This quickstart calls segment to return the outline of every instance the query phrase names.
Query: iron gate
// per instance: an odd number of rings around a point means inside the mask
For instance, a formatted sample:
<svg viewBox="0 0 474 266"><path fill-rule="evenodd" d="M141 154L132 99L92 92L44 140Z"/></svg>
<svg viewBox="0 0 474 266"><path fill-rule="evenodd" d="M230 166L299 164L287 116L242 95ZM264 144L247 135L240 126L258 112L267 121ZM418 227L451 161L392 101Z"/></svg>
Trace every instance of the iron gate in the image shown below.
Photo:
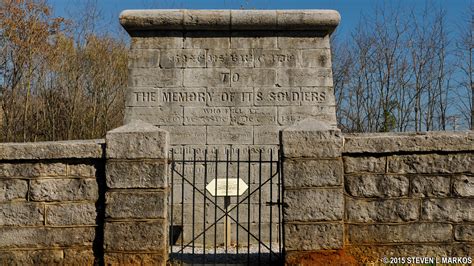
<svg viewBox="0 0 474 266"><path fill-rule="evenodd" d="M226 150L220 154L218 150L192 150L187 152L184 148L171 150L171 174L170 183L171 187L169 211L170 223L170 261L172 265L215 264L274 265L282 264L283 259L282 252L283 243L282 216L281 156L277 150L257 151Z"/></svg>

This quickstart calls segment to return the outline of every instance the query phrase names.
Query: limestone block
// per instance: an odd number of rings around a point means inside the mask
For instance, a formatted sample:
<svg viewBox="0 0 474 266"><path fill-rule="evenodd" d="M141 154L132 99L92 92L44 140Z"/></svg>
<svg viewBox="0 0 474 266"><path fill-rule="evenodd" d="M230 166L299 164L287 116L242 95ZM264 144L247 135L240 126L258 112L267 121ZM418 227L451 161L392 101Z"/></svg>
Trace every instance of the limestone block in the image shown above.
<svg viewBox="0 0 474 266"><path fill-rule="evenodd" d="M285 249L289 251L293 250L304 251L309 251L329 249L340 249L343 245L343 224L293 224L285 223Z"/></svg>
<svg viewBox="0 0 474 266"><path fill-rule="evenodd" d="M237 88L233 87L227 87L225 88L217 87L215 88L208 88L207 93L209 96L207 103L208 106L226 106L230 107L243 106L253 106L254 99L254 95L253 88L249 87L241 87Z"/></svg>
<svg viewBox="0 0 474 266"><path fill-rule="evenodd" d="M418 175L413 177L411 183L410 194L415 197L444 197L450 195L450 183L451 178L444 176L432 176Z"/></svg>
<svg viewBox="0 0 474 266"><path fill-rule="evenodd" d="M316 68L331 68L332 66L331 53L330 49L306 49L301 51L301 56L304 60L301 61L299 66L303 67Z"/></svg>
<svg viewBox="0 0 474 266"><path fill-rule="evenodd" d="M255 61L255 67L258 68L292 68L299 66L302 61L303 61L298 50L290 49L255 49L254 55Z"/></svg>
<svg viewBox="0 0 474 266"><path fill-rule="evenodd" d="M73 177L93 178L96 177L96 167L94 164L84 163L79 163L75 164L71 163L67 165L68 176Z"/></svg>
<svg viewBox="0 0 474 266"><path fill-rule="evenodd" d="M328 35L323 32L319 31L294 31L292 32L285 32L285 34L277 34L278 42L278 48L285 49L308 49L323 48L330 49L330 39Z"/></svg>
<svg viewBox="0 0 474 266"><path fill-rule="evenodd" d="M253 128L250 126L208 126L207 144L253 144Z"/></svg>
<svg viewBox="0 0 474 266"><path fill-rule="evenodd" d="M351 174L352 173L385 173L386 163L386 157L383 156L379 157L367 156L357 157L343 156L345 173Z"/></svg>
<svg viewBox="0 0 474 266"><path fill-rule="evenodd" d="M365 197L370 198L375 197L384 198L397 197L408 196L409 190L409 180L406 176L388 175L360 175L356 176L345 176L345 186L346 190L351 196L358 197Z"/></svg>
<svg viewBox="0 0 474 266"><path fill-rule="evenodd" d="M284 128L280 126L274 126L268 125L270 126L255 126L254 129L254 143L257 144L275 144L275 145L280 143L279 138L279 132Z"/></svg>
<svg viewBox="0 0 474 266"><path fill-rule="evenodd" d="M465 221L470 222L474 221L474 201L471 199L466 199L460 198L458 199L449 198L445 199L431 199L423 201L422 208L422 212L421 219L429 221L438 221L442 222L446 221L455 222L460 222Z"/></svg>
<svg viewBox="0 0 474 266"><path fill-rule="evenodd" d="M167 236L166 238L168 228L166 222L162 220L147 222L120 222L106 223L105 226L104 248L107 253L111 251L156 251L156 253L162 252L163 255L167 254Z"/></svg>
<svg viewBox="0 0 474 266"><path fill-rule="evenodd" d="M136 266L143 265L166 265L167 261L166 257L161 254L145 253L147 254L134 254L136 253L128 254L127 253L123 255L123 265L138 265Z"/></svg>
<svg viewBox="0 0 474 266"><path fill-rule="evenodd" d="M219 125L223 126L226 125L230 125L231 120L230 113L230 109L227 107L184 107L184 125Z"/></svg>
<svg viewBox="0 0 474 266"><path fill-rule="evenodd" d="M226 32L222 32L216 31L212 32L198 31L190 31L185 33L184 44L184 48L189 48L212 49L230 49L230 35Z"/></svg>
<svg viewBox="0 0 474 266"><path fill-rule="evenodd" d="M452 240L452 231L453 227L451 224L435 223L418 223L414 224L392 225L383 224L367 225L349 225L348 230L348 237L349 243L354 244L397 243L406 243L411 242L415 243L432 242L447 242Z"/></svg>
<svg viewBox="0 0 474 266"><path fill-rule="evenodd" d="M283 87L286 86L294 87L295 86L327 86L329 87L333 86L332 73L331 68L289 68L285 69L278 69L276 83Z"/></svg>
<svg viewBox="0 0 474 266"><path fill-rule="evenodd" d="M154 107L155 108L145 107L128 107L125 112L124 122L128 124L135 120L139 120L155 125L182 125L184 120L183 115L183 107L179 106L174 106L170 106Z"/></svg>
<svg viewBox="0 0 474 266"><path fill-rule="evenodd" d="M273 31L268 31L258 32L252 31L231 31L231 48L239 48L244 49L249 48L272 49L277 48L277 38Z"/></svg>
<svg viewBox="0 0 474 266"><path fill-rule="evenodd" d="M286 106L293 105L297 106L301 105L301 88L295 88L287 87L289 88L277 87L260 87L256 88L255 87L254 100L256 106Z"/></svg>
<svg viewBox="0 0 474 266"><path fill-rule="evenodd" d="M12 202L8 203L0 203L0 225L14 226L25 225L43 225L44 219L44 205L40 203L20 202Z"/></svg>
<svg viewBox="0 0 474 266"><path fill-rule="evenodd" d="M64 249L64 254L63 263L66 265L93 265L96 259L94 255L94 253L92 249L66 249L65 251Z"/></svg>
<svg viewBox="0 0 474 266"><path fill-rule="evenodd" d="M454 178L453 187L454 194L459 196L466 197L473 197L474 195L474 177L472 176L467 176L464 175Z"/></svg>
<svg viewBox="0 0 474 266"><path fill-rule="evenodd" d="M161 54L159 64L160 68L184 68L182 67L191 68L202 68L206 67L206 50L202 49L168 49L164 50L161 50Z"/></svg>
<svg viewBox="0 0 474 266"><path fill-rule="evenodd" d="M63 141L45 142L23 143L4 143L0 144L0 160L18 160L23 159L27 160L46 159L81 158L102 158L102 146L104 142L103 140L77 140L73 141Z"/></svg>
<svg viewBox="0 0 474 266"><path fill-rule="evenodd" d="M182 86L183 82L183 73L182 69L172 68L173 69L151 68L133 68L129 70L129 76L128 83L130 87L178 87Z"/></svg>
<svg viewBox="0 0 474 266"><path fill-rule="evenodd" d="M202 86L215 87L230 87L231 78L231 74L229 69L225 68L212 68L206 69L192 68L184 69L184 87L198 87Z"/></svg>
<svg viewBox="0 0 474 266"><path fill-rule="evenodd" d="M285 188L319 187L330 186L341 186L343 179L343 167L341 159L336 159L334 160L286 160L284 164L284 184Z"/></svg>
<svg viewBox="0 0 474 266"><path fill-rule="evenodd" d="M108 188L163 188L167 187L167 164L162 161L145 161L141 162L127 161L112 161L107 163L106 168L106 180Z"/></svg>
<svg viewBox="0 0 474 266"><path fill-rule="evenodd" d="M368 201L364 200L356 200L346 197L346 214L348 222L359 223L384 222L406 222L418 220L420 215L420 201L412 199L388 200L372 200Z"/></svg>
<svg viewBox="0 0 474 266"><path fill-rule="evenodd" d="M46 225L59 225L61 226L66 225L96 225L97 214L96 211L95 203L64 203L60 204L50 204L46 205Z"/></svg>
<svg viewBox="0 0 474 266"><path fill-rule="evenodd" d="M40 180L30 180L30 200L35 201L75 201L86 200L96 202L99 196L97 180L93 179L44 179Z"/></svg>
<svg viewBox="0 0 474 266"><path fill-rule="evenodd" d="M259 25L267 29L267 30L271 30L276 29L277 21L277 11L273 10L231 10L231 28L237 28L241 30L246 29L250 30L254 30L255 25Z"/></svg>
<svg viewBox="0 0 474 266"><path fill-rule="evenodd" d="M66 176L66 164L60 163L2 163L0 166L0 177L11 178L17 178L40 177L49 177Z"/></svg>
<svg viewBox="0 0 474 266"><path fill-rule="evenodd" d="M291 125L309 118L325 122L332 126L336 126L335 106L315 105L307 105L303 106L278 106L278 121L280 125Z"/></svg>
<svg viewBox="0 0 474 266"><path fill-rule="evenodd" d="M314 10L310 11L306 10L277 10L277 24L280 29L289 29L294 30L311 28L309 25L315 26L316 24L318 29L322 30L324 29L329 30L333 29L337 25L338 25L341 19L339 13L331 10Z"/></svg>
<svg viewBox="0 0 474 266"><path fill-rule="evenodd" d="M183 32L177 31L171 31L168 30L164 31L136 31L132 32L131 49L158 49L162 48L175 49L181 49L184 47Z"/></svg>
<svg viewBox="0 0 474 266"><path fill-rule="evenodd" d="M284 220L288 222L299 221L307 222L310 221L333 221L342 220L344 212L344 198L342 189L323 189L305 188L307 189L291 190L285 189L284 198L285 205L283 209Z"/></svg>
<svg viewBox="0 0 474 266"><path fill-rule="evenodd" d="M166 159L168 152L169 134L163 130L141 121L132 121L132 122L123 126L107 132L106 139L107 148L106 153L107 158L112 159L137 159L141 158L154 159Z"/></svg>
<svg viewBox="0 0 474 266"><path fill-rule="evenodd" d="M340 157L343 144L343 140L335 135L340 132L332 130L323 131L311 130L305 130L299 131L295 130L289 131L292 127L282 130L281 137L283 144L284 154L286 158L297 158L301 157L314 158L335 158ZM333 138L329 137L333 134Z"/></svg>
<svg viewBox="0 0 474 266"><path fill-rule="evenodd" d="M206 64L208 68L221 67L248 67L253 68L255 60L254 59L254 51L251 49L209 49L207 51Z"/></svg>
<svg viewBox="0 0 474 266"><path fill-rule="evenodd" d="M455 236L455 240L460 241L467 241L472 242L474 239L474 225L466 224L464 225L459 225L455 226L455 231L454 229Z"/></svg>
<svg viewBox="0 0 474 266"><path fill-rule="evenodd" d="M87 246L91 247L95 237L95 227L56 228L52 228L38 227L34 228L30 227L0 227L0 234L2 237L2 241L0 241L0 248L4 249L9 248L40 248L56 246Z"/></svg>
<svg viewBox="0 0 474 266"><path fill-rule="evenodd" d="M161 105L160 90L156 88L146 87L141 88L128 88L126 93L125 106L128 107L132 107L136 106L141 107L152 107Z"/></svg>
<svg viewBox="0 0 474 266"><path fill-rule="evenodd" d="M231 21L231 14L230 10L184 10L184 19L183 23L186 30L201 29L224 30L229 30Z"/></svg>
<svg viewBox="0 0 474 266"><path fill-rule="evenodd" d="M257 68L259 69L251 68L235 68L231 69L229 78L231 83L231 87L241 87L264 86L274 86L276 83L276 72L274 69L264 68Z"/></svg>
<svg viewBox="0 0 474 266"><path fill-rule="evenodd" d="M172 145L177 144L206 144L206 126L185 126L187 127L179 126L161 126L161 128L169 132L170 142Z"/></svg>
<svg viewBox="0 0 474 266"><path fill-rule="evenodd" d="M131 68L155 68L160 66L160 50L156 49L132 49L129 51L128 58L128 67Z"/></svg>
<svg viewBox="0 0 474 266"><path fill-rule="evenodd" d="M145 219L160 218L165 219L167 213L168 193L165 191L157 191L131 192L125 191L127 192L107 192L106 197L106 217L111 218L134 218Z"/></svg>
<svg viewBox="0 0 474 266"><path fill-rule="evenodd" d="M415 173L419 174L426 173L470 173L474 172L474 154L470 153L460 153L456 154L448 154L446 155L434 154L401 155L388 157L387 168L388 172L393 173Z"/></svg>
<svg viewBox="0 0 474 266"><path fill-rule="evenodd" d="M277 108L273 107L232 107L230 110L230 117L232 125L252 125L256 126L263 125L277 125Z"/></svg>
<svg viewBox="0 0 474 266"><path fill-rule="evenodd" d="M27 198L28 184L26 180L14 179L7 180L9 179L5 180L0 180L0 202L3 201L8 201L20 199L26 200Z"/></svg>

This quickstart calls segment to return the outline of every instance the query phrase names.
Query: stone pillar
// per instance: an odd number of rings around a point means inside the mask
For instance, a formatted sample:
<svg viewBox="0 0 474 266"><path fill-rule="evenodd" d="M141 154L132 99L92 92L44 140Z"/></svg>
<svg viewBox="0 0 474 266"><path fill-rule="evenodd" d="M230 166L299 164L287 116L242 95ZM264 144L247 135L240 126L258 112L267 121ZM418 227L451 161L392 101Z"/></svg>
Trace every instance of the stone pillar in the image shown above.
<svg viewBox="0 0 474 266"><path fill-rule="evenodd" d="M284 157L283 174L284 207L283 211L286 259L286 265L323 265L329 261L333 262L341 259L341 251L343 247L344 232L343 227L344 201L342 150L343 140L340 130L324 122L312 118L308 118L298 123L285 129L281 133Z"/></svg>
<svg viewBox="0 0 474 266"><path fill-rule="evenodd" d="M126 125L108 132L106 136L106 182L107 186L106 199L106 211L104 239L105 265L165 265L168 254L168 226L167 215L168 195L167 164L169 137L167 132L149 124L136 120Z"/></svg>

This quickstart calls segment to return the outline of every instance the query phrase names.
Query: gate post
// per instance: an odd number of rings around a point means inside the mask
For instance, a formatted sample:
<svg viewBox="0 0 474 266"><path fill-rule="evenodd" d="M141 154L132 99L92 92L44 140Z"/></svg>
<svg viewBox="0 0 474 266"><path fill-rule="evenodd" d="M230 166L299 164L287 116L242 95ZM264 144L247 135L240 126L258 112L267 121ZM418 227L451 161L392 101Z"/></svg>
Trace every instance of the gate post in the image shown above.
<svg viewBox="0 0 474 266"><path fill-rule="evenodd" d="M344 199L342 151L343 141L340 130L336 127L325 122L309 118L281 131L281 141L283 152L283 193L284 209L283 207L285 261L285 265L323 265L329 262L335 262L345 259L341 256L344 240L343 220L344 210Z"/></svg>
<svg viewBox="0 0 474 266"><path fill-rule="evenodd" d="M169 136L167 132L149 124L139 121L132 121L131 123L108 132L106 136L106 182L107 186L106 197L106 214L104 230L104 255L105 265L165 265L168 254L168 221L167 216L168 194L167 160L168 154Z"/></svg>

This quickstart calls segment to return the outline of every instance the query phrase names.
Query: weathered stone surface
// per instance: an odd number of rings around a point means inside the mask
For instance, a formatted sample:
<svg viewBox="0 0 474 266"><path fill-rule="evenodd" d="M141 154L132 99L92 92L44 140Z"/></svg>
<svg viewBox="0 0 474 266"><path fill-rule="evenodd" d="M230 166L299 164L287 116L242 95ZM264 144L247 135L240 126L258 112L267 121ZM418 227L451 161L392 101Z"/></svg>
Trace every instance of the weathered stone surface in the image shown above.
<svg viewBox="0 0 474 266"><path fill-rule="evenodd" d="M21 178L44 177L49 177L66 176L66 165L62 163L0 163L0 177L11 178Z"/></svg>
<svg viewBox="0 0 474 266"><path fill-rule="evenodd" d="M285 157L290 158L306 157L319 158L331 158L340 157L343 144L340 134L340 130L323 121L316 120L311 118L307 118L304 120L299 122L292 126L282 130L281 136ZM313 148L318 146L318 149Z"/></svg>
<svg viewBox="0 0 474 266"><path fill-rule="evenodd" d="M452 244L435 244L429 243L417 244L412 244L379 245L352 245L347 248L346 251L357 259L358 262L367 264L374 263L378 265L377 263L381 263L384 257L405 257L403 258L412 257L429 257L436 258L452 256Z"/></svg>
<svg viewBox="0 0 474 266"><path fill-rule="evenodd" d="M278 47L284 49L302 49L323 48L330 48L330 42L329 37L324 32L312 31L294 31L294 32L282 34L283 35L278 35Z"/></svg>
<svg viewBox="0 0 474 266"><path fill-rule="evenodd" d="M470 173L474 172L474 153L459 153L457 154L449 154L445 155L435 154L400 155L391 156L387 157L387 171L391 173L416 173L420 174L425 173Z"/></svg>
<svg viewBox="0 0 474 266"><path fill-rule="evenodd" d="M301 107L295 106L278 106L278 121L280 125L292 125L305 119L310 118L317 120L323 121L327 123L332 126L336 126L335 106L321 106L323 105L316 106L312 106L306 105Z"/></svg>
<svg viewBox="0 0 474 266"><path fill-rule="evenodd" d="M0 204L0 225L14 226L25 225L43 225L44 219L44 205L40 203L18 202L12 202L10 203L4 203Z"/></svg>
<svg viewBox="0 0 474 266"><path fill-rule="evenodd" d="M209 126L207 130L207 143L210 144L253 144L253 128L250 126L227 126L229 127L221 126Z"/></svg>
<svg viewBox="0 0 474 266"><path fill-rule="evenodd" d="M339 24L340 16L337 11L329 10L225 10L160 10L125 10L120 15L120 22L127 31L132 32L135 30L159 30L163 29L180 30L273 30L317 30L331 32Z"/></svg>
<svg viewBox="0 0 474 266"><path fill-rule="evenodd" d="M112 188L163 188L167 187L167 164L161 161L147 161L137 162L116 161L112 162L108 162L106 166L106 179L107 187Z"/></svg>
<svg viewBox="0 0 474 266"><path fill-rule="evenodd" d="M255 67L277 68L284 67L288 68L293 67L297 67L302 60L300 54L298 50L282 49L272 49L274 50L266 49L255 49L255 55L254 53L255 63Z"/></svg>
<svg viewBox="0 0 474 266"><path fill-rule="evenodd" d="M27 198L28 184L26 180L12 179L8 180L0 180L0 202L3 201L8 201L21 199L26 200Z"/></svg>
<svg viewBox="0 0 474 266"><path fill-rule="evenodd" d="M301 53L301 57L305 59L306 60L302 60L300 65L303 67L318 68L329 68L332 66L331 61L331 56L330 49L308 49L306 50L302 50Z"/></svg>
<svg viewBox="0 0 474 266"><path fill-rule="evenodd" d="M64 250L13 250L11 251L0 251L0 265L61 265L64 261Z"/></svg>
<svg viewBox="0 0 474 266"><path fill-rule="evenodd" d="M61 203L63 204L46 205L46 224L49 225L96 225L96 221L97 215L96 210L95 203Z"/></svg>
<svg viewBox="0 0 474 266"><path fill-rule="evenodd" d="M466 197L473 197L474 195L474 176L467 176L463 175L463 176L456 177L453 182L453 190L454 194L459 196Z"/></svg>
<svg viewBox="0 0 474 266"><path fill-rule="evenodd" d="M208 68L219 67L254 67L254 50L250 49L211 49L207 51L206 64Z"/></svg>
<svg viewBox="0 0 474 266"><path fill-rule="evenodd" d="M141 121L135 120L124 126L118 128L111 131L107 132L106 139L107 148L106 153L107 158L112 159L137 159L141 158L158 159L167 159L169 140L169 134L163 130Z"/></svg>
<svg viewBox="0 0 474 266"><path fill-rule="evenodd" d="M358 175L356 176L346 176L344 177L346 191L352 196L357 197L378 197L382 198L391 197L398 197L407 196L409 192L409 180L406 176L388 175Z"/></svg>
<svg viewBox="0 0 474 266"><path fill-rule="evenodd" d="M128 82L129 86L134 87L177 87L182 86L183 82L183 73L182 69L172 68L174 69L150 68L131 68L129 72L129 78Z"/></svg>
<svg viewBox="0 0 474 266"><path fill-rule="evenodd" d="M284 128L280 126L255 126L253 130L254 130L254 143L257 144L279 144L279 131Z"/></svg>
<svg viewBox="0 0 474 266"><path fill-rule="evenodd" d="M274 69L262 68L253 69L251 68L235 68L231 70L229 77L232 87L241 87L264 86L271 86L275 85L276 76L276 72Z"/></svg>
<svg viewBox="0 0 474 266"><path fill-rule="evenodd" d="M30 199L33 201L71 201L86 200L95 202L99 198L98 189L98 185L96 179L44 179L40 180L34 180L30 181Z"/></svg>
<svg viewBox="0 0 474 266"><path fill-rule="evenodd" d="M163 255L168 252L167 247L167 236L166 238L168 227L165 221L159 220L161 221L145 222L122 222L106 223L105 228L104 247L106 252L113 251L151 251L162 252Z"/></svg>
<svg viewBox="0 0 474 266"><path fill-rule="evenodd" d="M461 221L474 222L474 201L471 199L447 199L431 199L423 201L422 208L422 212L421 219L423 220L441 222L447 221L454 222L463 222Z"/></svg>
<svg viewBox="0 0 474 266"><path fill-rule="evenodd" d="M209 99L207 102L207 106L226 106L230 107L245 106L252 106L254 101L254 95L253 88L241 87L237 88L233 87L226 87L224 88L218 87L214 88L207 88L207 94L209 95Z"/></svg>
<svg viewBox="0 0 474 266"><path fill-rule="evenodd" d="M230 117L232 125L253 125L257 126L262 125L277 125L277 107L234 107L230 109Z"/></svg>
<svg viewBox="0 0 474 266"><path fill-rule="evenodd" d="M168 193L165 191L150 192L146 191L144 192L107 192L106 197L106 217L113 218L161 218L163 219L167 217Z"/></svg>
<svg viewBox="0 0 474 266"><path fill-rule="evenodd" d="M91 246L95 236L95 227L58 228L51 228L39 227L35 228L29 227L0 227L0 234L2 237L2 241L0 241L0 248L32 248L36 247L40 248L56 246Z"/></svg>
<svg viewBox="0 0 474 266"><path fill-rule="evenodd" d="M435 151L472 151L472 140L474 137L474 133L472 131L460 132L434 132L398 133L375 133L353 134L345 134L345 140L344 153L353 153L374 152L378 153L385 152L397 152L402 151L406 152Z"/></svg>
<svg viewBox="0 0 474 266"><path fill-rule="evenodd" d="M298 221L333 221L342 220L344 212L344 198L342 189L323 189L305 188L307 189L293 190L285 190L284 198L285 204L283 211L283 217L286 222Z"/></svg>
<svg viewBox="0 0 474 266"><path fill-rule="evenodd" d="M158 254L124 254L123 263L123 265L166 265L167 261L166 257L162 254Z"/></svg>
<svg viewBox="0 0 474 266"><path fill-rule="evenodd" d="M277 38L274 32L268 31L257 32L253 31L231 31L231 48L253 48L268 49L277 48Z"/></svg>
<svg viewBox="0 0 474 266"><path fill-rule="evenodd" d="M343 224L293 224L285 223L285 249L291 251L291 250L306 251L304 250L310 251L326 249L340 249L343 245Z"/></svg>
<svg viewBox="0 0 474 266"><path fill-rule="evenodd" d="M68 164L67 168L68 174L68 176L75 177L79 177L94 178L96 175L96 166L93 164L84 163L82 164L78 163L76 164Z"/></svg>
<svg viewBox="0 0 474 266"><path fill-rule="evenodd" d="M167 30L165 31L135 31L131 33L132 38L131 47L133 49L157 49L161 48L178 49L182 49L184 45L183 38L183 33L178 31L171 31Z"/></svg>
<svg viewBox="0 0 474 266"><path fill-rule="evenodd" d="M185 33L184 44L184 48L190 48L213 49L226 49L230 48L230 39L229 35L225 32L217 32L219 31L209 33L207 32L194 31L190 31Z"/></svg>
<svg viewBox="0 0 474 266"><path fill-rule="evenodd" d="M183 107L179 106L162 106L160 107L128 107L125 111L124 123L128 124L138 119L139 120L155 125L183 125Z"/></svg>
<svg viewBox="0 0 474 266"><path fill-rule="evenodd" d="M301 68L303 69L295 68L290 68L286 69L281 69L277 70L277 76L276 83L281 86L333 86L332 74L331 69L327 68L317 68L319 69L311 68Z"/></svg>
<svg viewBox="0 0 474 266"><path fill-rule="evenodd" d="M226 107L184 107L184 124L187 125L230 125L231 120L230 115L230 109Z"/></svg>
<svg viewBox="0 0 474 266"><path fill-rule="evenodd" d="M470 224L467 224L463 225L459 225L455 226L454 235L455 233L455 240L460 241L464 241L473 242L474 240L474 225Z"/></svg>
<svg viewBox="0 0 474 266"><path fill-rule="evenodd" d="M346 214L348 222L360 223L381 222L406 222L418 220L420 215L420 201L411 199L389 200L373 200L369 201L363 200L356 200L346 197Z"/></svg>
<svg viewBox="0 0 474 266"><path fill-rule="evenodd" d="M344 156L344 167L345 173L351 174L352 173L385 173L386 163L386 157L371 157L373 156L367 157L366 156L360 157L356 157Z"/></svg>
<svg viewBox="0 0 474 266"><path fill-rule="evenodd" d="M174 145L181 144L206 144L206 126L189 126L185 127L179 126L163 126L159 127L169 132L170 140L170 144Z"/></svg>
<svg viewBox="0 0 474 266"><path fill-rule="evenodd" d="M96 259L95 259L93 250L91 249L82 250L78 249L68 249L64 250L64 256L63 263L67 265L93 265Z"/></svg>
<svg viewBox="0 0 474 266"><path fill-rule="evenodd" d="M160 50L156 49L132 49L129 51L128 58L128 67L131 68L155 68L160 66Z"/></svg>
<svg viewBox="0 0 474 266"><path fill-rule="evenodd" d="M450 192L450 177L444 176L429 176L419 175L412 178L410 190L410 194L415 197L439 197L448 196Z"/></svg>
<svg viewBox="0 0 474 266"><path fill-rule="evenodd" d="M102 158L102 146L105 142L102 140L82 140L78 141L62 141L46 142L24 143L4 143L0 144L0 160L18 160L23 159L27 160L38 159L51 159L74 158Z"/></svg>
<svg viewBox="0 0 474 266"><path fill-rule="evenodd" d="M285 188L313 187L336 186L341 186L343 178L343 167L341 159L336 159L334 160L286 160L284 166L284 184Z"/></svg>
<svg viewBox="0 0 474 266"><path fill-rule="evenodd" d="M143 88L129 88L126 94L125 105L127 107L153 107L161 105L160 93L160 89L148 87Z"/></svg>
<svg viewBox="0 0 474 266"><path fill-rule="evenodd" d="M170 49L166 50L162 50L159 65L163 68L176 68L189 67L191 68L196 67L201 68L206 67L206 50L202 49Z"/></svg>
<svg viewBox="0 0 474 266"><path fill-rule="evenodd" d="M400 243L407 242L419 243L428 242L447 242L452 240L452 231L453 227L451 224L435 223L420 223L416 224L390 225L383 224L373 225L348 225L348 239L350 244Z"/></svg>

